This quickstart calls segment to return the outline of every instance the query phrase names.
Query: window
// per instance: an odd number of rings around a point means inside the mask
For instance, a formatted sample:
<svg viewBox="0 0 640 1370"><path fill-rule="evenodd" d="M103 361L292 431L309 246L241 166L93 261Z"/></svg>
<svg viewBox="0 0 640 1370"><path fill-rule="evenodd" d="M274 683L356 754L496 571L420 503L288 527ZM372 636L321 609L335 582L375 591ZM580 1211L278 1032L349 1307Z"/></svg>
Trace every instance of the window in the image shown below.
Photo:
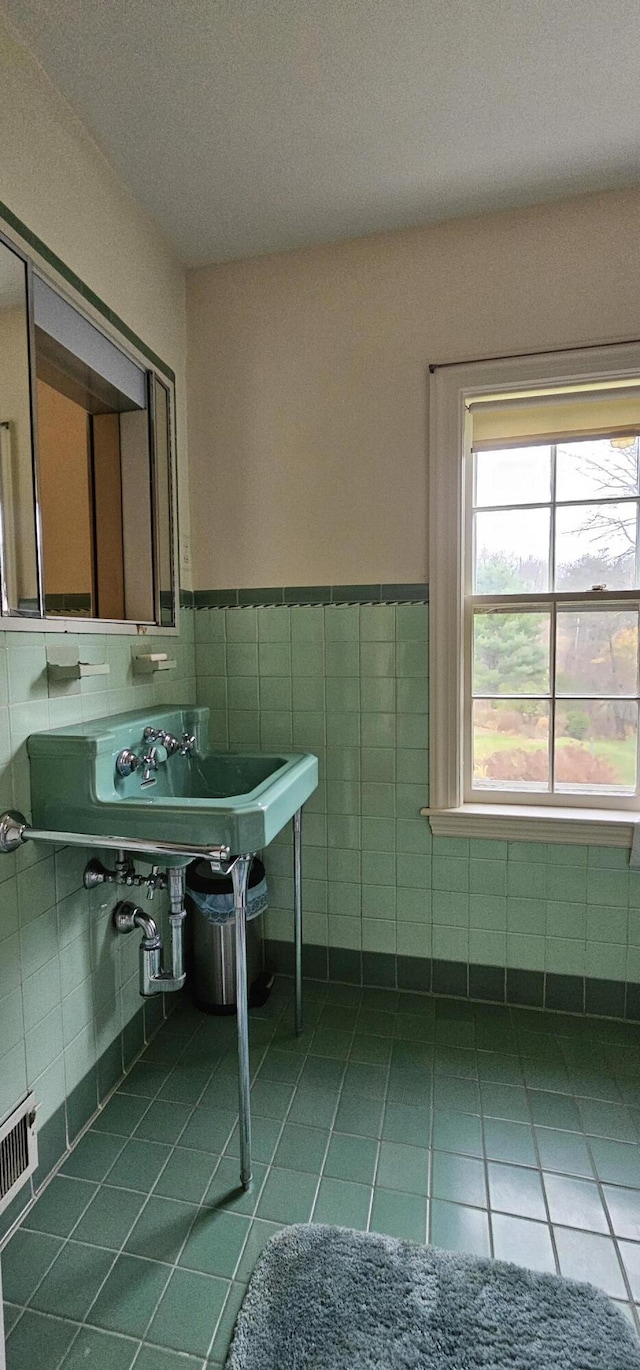
<svg viewBox="0 0 640 1370"><path fill-rule="evenodd" d="M430 469L432 692L432 781L429 812L435 832L518 835L517 822L538 823L534 835L549 840L575 840L582 823L581 840L627 842L640 804L639 732L640 498L640 347L628 346L438 369L432 377Z"/></svg>

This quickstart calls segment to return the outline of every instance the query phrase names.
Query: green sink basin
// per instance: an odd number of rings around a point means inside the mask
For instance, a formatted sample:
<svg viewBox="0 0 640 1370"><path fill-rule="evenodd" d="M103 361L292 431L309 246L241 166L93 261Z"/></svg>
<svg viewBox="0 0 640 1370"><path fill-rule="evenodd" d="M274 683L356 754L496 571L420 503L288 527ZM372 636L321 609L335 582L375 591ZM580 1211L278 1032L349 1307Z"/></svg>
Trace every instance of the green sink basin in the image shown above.
<svg viewBox="0 0 640 1370"><path fill-rule="evenodd" d="M317 787L318 763L314 755L251 755L210 751L208 744L208 709L165 706L130 712L31 735L27 743L30 760L33 823L36 828L140 839L229 846L233 855L257 851L268 845ZM153 786L141 787L141 769L123 777L116 770L117 755L126 748L141 754L143 731L146 726L163 729L180 739L185 733L196 736L196 744L192 755L172 755L158 765Z"/></svg>

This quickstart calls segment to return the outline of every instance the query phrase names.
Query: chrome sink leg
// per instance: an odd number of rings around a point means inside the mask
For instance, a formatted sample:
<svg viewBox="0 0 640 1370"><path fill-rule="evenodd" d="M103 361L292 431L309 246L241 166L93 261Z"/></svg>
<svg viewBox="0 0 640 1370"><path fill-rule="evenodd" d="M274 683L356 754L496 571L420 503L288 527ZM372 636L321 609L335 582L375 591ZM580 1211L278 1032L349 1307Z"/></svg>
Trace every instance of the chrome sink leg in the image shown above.
<svg viewBox="0 0 640 1370"><path fill-rule="evenodd" d="M301 831L302 809L298 809L293 818L294 862L294 939L295 961L295 1030L297 1035L301 1035L303 1028L302 988L302 882L301 859Z"/></svg>
<svg viewBox="0 0 640 1370"><path fill-rule="evenodd" d="M252 859L252 854L238 856L231 870L233 884L235 915L236 984L238 1055L240 1162L240 1177L243 1188L248 1189L252 1178L249 1042L246 941L247 897L248 878Z"/></svg>

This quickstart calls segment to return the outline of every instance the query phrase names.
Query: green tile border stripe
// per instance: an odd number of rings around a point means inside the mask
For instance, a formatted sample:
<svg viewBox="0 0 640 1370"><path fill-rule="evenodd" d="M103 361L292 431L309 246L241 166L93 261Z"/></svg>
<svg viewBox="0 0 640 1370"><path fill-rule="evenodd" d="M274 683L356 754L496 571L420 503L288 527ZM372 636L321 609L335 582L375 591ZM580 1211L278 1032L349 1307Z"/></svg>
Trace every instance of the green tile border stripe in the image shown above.
<svg viewBox="0 0 640 1370"><path fill-rule="evenodd" d="M9 208L4 202L0 201L0 217L71 286L126 339L169 379L175 384L175 372L89 287L22 221Z"/></svg>
<svg viewBox="0 0 640 1370"><path fill-rule="evenodd" d="M391 584L253 588L247 589L207 589L184 592L185 597L190 594L191 598L188 606L196 609L205 608L255 607L350 604L428 603L430 587L425 583L400 583Z"/></svg>
<svg viewBox="0 0 640 1370"><path fill-rule="evenodd" d="M308 944L303 947L303 971L308 978L365 986L406 990L490 1003L635 1022L640 1022L640 984L606 980L436 959L394 955L389 953L365 952ZM287 975L293 974L293 943L267 939L265 943L265 961L269 968Z"/></svg>

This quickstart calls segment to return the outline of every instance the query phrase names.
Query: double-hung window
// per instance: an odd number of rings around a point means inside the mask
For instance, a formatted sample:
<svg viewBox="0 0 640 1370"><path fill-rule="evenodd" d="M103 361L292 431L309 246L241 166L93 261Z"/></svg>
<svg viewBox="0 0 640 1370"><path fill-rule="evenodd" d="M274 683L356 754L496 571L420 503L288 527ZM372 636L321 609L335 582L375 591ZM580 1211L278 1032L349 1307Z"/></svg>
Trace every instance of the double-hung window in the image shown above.
<svg viewBox="0 0 640 1370"><path fill-rule="evenodd" d="M432 648L432 776L430 811L434 831L491 833L533 835L550 840L629 841L630 824L640 813L639 721L640 511L640 347L628 345L582 352L436 368L431 385L430 500L430 584Z"/></svg>

